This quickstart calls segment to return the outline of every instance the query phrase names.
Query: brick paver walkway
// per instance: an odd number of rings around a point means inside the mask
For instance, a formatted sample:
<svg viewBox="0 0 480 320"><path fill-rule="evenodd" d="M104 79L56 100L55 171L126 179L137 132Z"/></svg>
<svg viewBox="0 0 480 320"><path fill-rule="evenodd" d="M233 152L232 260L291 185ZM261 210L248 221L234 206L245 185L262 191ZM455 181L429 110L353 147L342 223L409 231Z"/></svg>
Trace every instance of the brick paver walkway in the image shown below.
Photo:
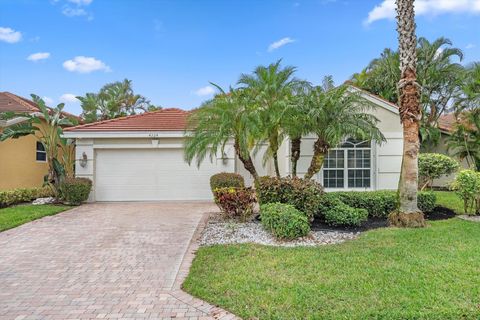
<svg viewBox="0 0 480 320"><path fill-rule="evenodd" d="M215 319L234 319L233 315L193 297L180 290L180 286L189 268L196 245L191 239L198 233L197 227L204 219L204 213L215 209L211 203L165 202L161 203L108 203L88 204L73 210L32 222L11 230L0 233L0 319Z"/></svg>

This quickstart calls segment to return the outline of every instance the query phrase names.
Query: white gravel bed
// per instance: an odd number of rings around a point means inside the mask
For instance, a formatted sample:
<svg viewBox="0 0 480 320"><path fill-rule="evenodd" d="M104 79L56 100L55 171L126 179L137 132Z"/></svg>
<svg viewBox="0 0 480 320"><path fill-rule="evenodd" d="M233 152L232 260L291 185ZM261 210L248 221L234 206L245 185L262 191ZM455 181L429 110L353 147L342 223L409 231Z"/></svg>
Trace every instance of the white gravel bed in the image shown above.
<svg viewBox="0 0 480 320"><path fill-rule="evenodd" d="M242 223L233 221L220 221L217 219L210 219L207 223L199 240L201 245L205 246L217 244L227 244L254 243L266 245L290 247L299 246L312 246L341 243L347 240L355 239L361 233L357 232L327 231L312 231L308 236L291 241L278 241L269 233L265 231L259 222L255 221Z"/></svg>

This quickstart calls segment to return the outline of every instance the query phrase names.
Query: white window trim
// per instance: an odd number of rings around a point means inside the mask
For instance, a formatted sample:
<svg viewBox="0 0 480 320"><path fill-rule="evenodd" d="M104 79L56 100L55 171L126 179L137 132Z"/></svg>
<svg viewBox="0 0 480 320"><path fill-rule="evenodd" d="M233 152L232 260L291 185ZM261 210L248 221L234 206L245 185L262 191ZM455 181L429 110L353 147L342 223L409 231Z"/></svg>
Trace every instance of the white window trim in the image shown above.
<svg viewBox="0 0 480 320"><path fill-rule="evenodd" d="M376 190L376 170L377 166L376 157L376 153L377 145L374 140L372 140L369 148L362 147L348 148L332 148L328 151L340 150L344 151L344 168L343 166L344 174L344 188L330 188L324 187L326 192L345 191L369 191ZM348 164L347 151L350 150L370 150L370 188L348 188ZM317 181L324 185L323 174L324 170L323 165L321 169L317 174Z"/></svg>

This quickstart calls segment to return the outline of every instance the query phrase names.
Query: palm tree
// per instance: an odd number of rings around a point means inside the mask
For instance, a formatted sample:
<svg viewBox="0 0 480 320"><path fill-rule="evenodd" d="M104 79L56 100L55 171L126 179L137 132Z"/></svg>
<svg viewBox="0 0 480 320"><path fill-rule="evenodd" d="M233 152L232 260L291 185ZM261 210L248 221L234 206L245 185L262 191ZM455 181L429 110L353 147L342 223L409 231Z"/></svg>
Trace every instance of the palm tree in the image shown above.
<svg viewBox="0 0 480 320"><path fill-rule="evenodd" d="M337 146L341 141L348 137L364 139L372 139L380 142L385 140L384 136L376 126L379 120L367 111L372 110L373 106L359 97L357 93L351 91L347 85L343 85L338 87L334 87L331 77L326 77L322 86L316 87L310 94L308 101L308 107L309 111L307 115L309 120L306 124L307 130L315 134L318 137L314 144L313 156L305 178L310 179L319 172L323 164L325 158L330 148Z"/></svg>
<svg viewBox="0 0 480 320"><path fill-rule="evenodd" d="M448 150L455 156L459 157L461 160L466 159L468 166L480 172L480 108L476 108L471 110L462 112L458 117L456 126L454 131L447 141Z"/></svg>
<svg viewBox="0 0 480 320"><path fill-rule="evenodd" d="M66 158L71 156L73 147L72 145L67 145L67 141L61 137L63 132L62 127L74 125L72 121L64 116L63 111L64 104L62 103L55 108L47 108L44 101L37 96L32 94L32 99L37 105L40 110L40 114L35 113L31 114L11 114L7 117L19 116L26 117L25 121L6 128L0 136L0 141L19 138L23 136L34 135L38 141L42 143L45 149L48 167L48 174L45 179L47 183L54 187L54 191L58 191L61 180L65 174L65 169L70 172L70 167L65 168L65 164L59 157L59 148L69 153L62 155Z"/></svg>
<svg viewBox="0 0 480 320"><path fill-rule="evenodd" d="M403 154L401 171L399 185L399 205L398 212L391 213L389 217L389 221L393 226L408 227L421 227L425 226L424 214L418 209L417 201L418 179L418 155L420 147L419 131L421 114L419 85L417 82L416 61L417 62L414 8L414 0L396 0L397 22L397 26L399 45L400 79L398 83L399 97L398 106L399 104L400 117L403 127Z"/></svg>
<svg viewBox="0 0 480 320"><path fill-rule="evenodd" d="M252 74L242 74L238 82L243 88L247 88L250 95L250 104L254 105L258 110L261 118L261 126L260 131L263 138L261 142L268 142L268 148L264 161L271 157L273 159L276 176L280 178L280 172L278 162L278 150L285 138L286 134L282 129L282 119L284 118L289 106L292 102L295 89L304 83L293 76L297 68L289 66L281 68L281 60L274 63L266 67L262 66L257 67Z"/></svg>
<svg viewBox="0 0 480 320"><path fill-rule="evenodd" d="M232 89L227 93L218 86L214 84L220 90L220 94L218 94L211 100L206 102L198 109L193 112L189 118L188 123L188 131L186 132L185 153L185 160L190 164L195 159L198 167L208 155L211 160L219 154L223 155L226 145L233 139L235 152L239 159L243 164L245 168L252 176L256 181L259 177L251 157L251 153L256 143L255 134L258 132L259 120L257 113L252 110L252 106L248 104L245 89Z"/></svg>

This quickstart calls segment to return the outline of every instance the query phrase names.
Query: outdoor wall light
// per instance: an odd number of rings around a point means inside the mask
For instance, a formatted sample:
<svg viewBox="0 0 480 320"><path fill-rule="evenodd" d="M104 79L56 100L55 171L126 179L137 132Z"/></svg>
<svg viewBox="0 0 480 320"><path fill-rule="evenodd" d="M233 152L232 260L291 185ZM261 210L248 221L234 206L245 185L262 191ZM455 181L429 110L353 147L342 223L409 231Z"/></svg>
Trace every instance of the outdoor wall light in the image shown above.
<svg viewBox="0 0 480 320"><path fill-rule="evenodd" d="M84 152L83 151L81 159L79 159L79 163L82 168L85 168L87 166L88 160L87 154Z"/></svg>

